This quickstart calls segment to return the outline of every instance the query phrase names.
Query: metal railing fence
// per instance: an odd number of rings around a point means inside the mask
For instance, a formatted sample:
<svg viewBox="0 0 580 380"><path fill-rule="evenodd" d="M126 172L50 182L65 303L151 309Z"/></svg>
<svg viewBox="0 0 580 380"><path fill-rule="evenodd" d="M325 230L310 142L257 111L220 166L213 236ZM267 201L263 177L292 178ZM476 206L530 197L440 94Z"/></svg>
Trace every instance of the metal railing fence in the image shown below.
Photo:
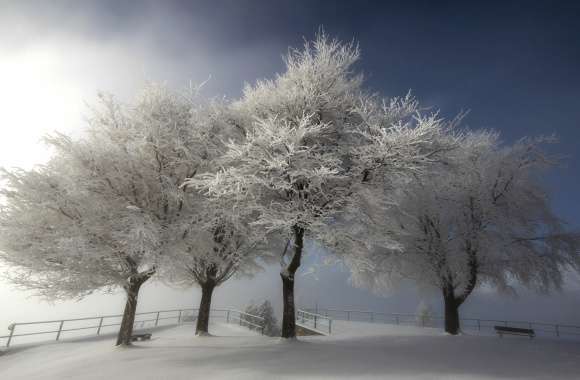
<svg viewBox="0 0 580 380"><path fill-rule="evenodd" d="M330 335L332 332L332 319L327 316L322 315L317 313L310 312L302 309L298 309L296 321L304 326L315 330L327 335Z"/></svg>
<svg viewBox="0 0 580 380"><path fill-rule="evenodd" d="M0 340L6 340L5 346L9 347L15 338L31 337L53 335L56 341L60 340L63 333L82 332L93 330L95 336L101 335L103 331L115 326L120 326L122 315L106 315L102 316L31 322L21 322L13 323L8 326L9 334L4 336L0 336ZM190 321L195 321L198 309L173 309L148 312L136 313L134 328L148 328L161 326L176 325ZM210 318L223 318L228 323L237 319L240 326L250 327L263 333L264 329L263 318L234 309L211 309ZM94 334L87 334L75 335L80 337Z"/></svg>
<svg viewBox="0 0 580 380"><path fill-rule="evenodd" d="M424 327L444 327L444 317L440 316L428 316L416 314L404 313L388 313L365 310L349 310L326 308L309 308L308 311L323 315L330 318L353 321L394 324L399 325L414 325ZM541 322L509 320L503 320L472 318L461 318L460 323L463 330L487 331L492 332L494 326L499 325L534 329L537 335L544 336L567 337L580 339L580 326L576 325Z"/></svg>

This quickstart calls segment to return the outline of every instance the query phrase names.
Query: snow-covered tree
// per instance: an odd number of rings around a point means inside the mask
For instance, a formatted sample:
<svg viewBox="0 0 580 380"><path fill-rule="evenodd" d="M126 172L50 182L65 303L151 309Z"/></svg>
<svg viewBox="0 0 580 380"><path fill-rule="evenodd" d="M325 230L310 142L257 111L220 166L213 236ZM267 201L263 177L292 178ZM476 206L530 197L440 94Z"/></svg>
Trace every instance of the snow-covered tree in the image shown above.
<svg viewBox="0 0 580 380"><path fill-rule="evenodd" d="M356 271L361 272L371 269L375 264L368 260L368 251L380 247L392 249L397 247L383 227L384 219L388 219L391 212L398 200L396 194L411 178L418 177L433 170L436 165L445 164L458 146L463 135L457 130L463 115L447 120L440 117L438 111L423 110L418 101L409 94L405 96L382 100L379 96L362 96L356 113L362 119L344 148L348 152L346 161L351 179L351 189L344 210L333 219L333 223L328 226L333 233L321 235L321 240L334 254L334 260L345 262Z"/></svg>
<svg viewBox="0 0 580 380"><path fill-rule="evenodd" d="M173 182L174 190L180 193L181 211L171 223L165 226L167 238L167 248L164 252L161 268L162 276L167 282L187 287L197 285L201 287L202 293L196 327L196 335L207 335L213 290L234 275L252 275L268 257L264 235L260 230L250 227L248 223L255 212L251 209L238 207L232 199L215 199L187 185ZM234 125L238 117L236 112L224 101L209 101L191 111L191 128L188 133L198 136L196 140L190 140L194 145L183 148L193 150L197 156L193 158L196 162L188 178L193 180L199 172L215 172L222 164L222 156L225 149L224 140L237 140L241 137L239 128ZM204 145L196 146L201 141Z"/></svg>
<svg viewBox="0 0 580 380"><path fill-rule="evenodd" d="M282 337L292 338L296 336L294 297L295 274L301 263L305 238L334 243L336 232L332 227L356 191L354 183L369 182L371 175L388 177L395 172L409 172L436 158L438 149L431 144L434 135L442 133L442 123L434 116L424 117L420 115L417 104L411 97L384 102L376 96L365 95L361 88L362 77L353 72L353 66L359 56L358 48L353 44L345 44L328 39L322 32L314 42L307 42L303 50L291 50L286 59L286 71L272 80L259 81L255 86L247 86L242 99L232 105L241 115L236 121L245 138L228 142L223 171L196 176L186 183L215 197L232 199L257 212L257 218L251 225L287 241L281 257L281 277L283 285L283 306Z"/></svg>
<svg viewBox="0 0 580 380"><path fill-rule="evenodd" d="M172 93L164 87L151 85L143 92L134 105L122 105L109 96L101 96L101 106L96 108L82 137L74 139L58 133L46 140L54 149L54 156L49 163L30 171L5 171L7 186L3 193L7 200L1 216L2 259L20 269L12 278L20 286L35 290L48 298L81 297L97 289L121 287L127 292L127 300L117 344L130 345L139 289L158 269L160 260L177 241L176 234L190 219L191 208L182 185L184 179L194 176L197 170L206 170L203 164L214 149L213 131L199 121L200 110L189 97Z"/></svg>
<svg viewBox="0 0 580 380"><path fill-rule="evenodd" d="M413 279L421 286L440 288L445 304L445 331L456 335L460 329L458 309L478 285L490 285L504 291L516 283L544 291L561 286L563 273L571 268L578 269L578 235L567 231L563 223L552 211L548 198L539 183L538 171L554 164L541 150L541 144L546 139L523 139L510 146L501 146L496 133L475 132L464 135L457 149L449 153L446 162L401 185L388 214L374 219L392 242L392 247L376 247L368 252L368 268L354 271L353 278L355 284L381 291L391 287L403 278Z"/></svg>
<svg viewBox="0 0 580 380"><path fill-rule="evenodd" d="M268 259L263 235L259 231L248 226L248 215L245 210L237 209L207 198L196 192L187 196L197 200L188 202L194 211L174 235L176 239L171 249L164 258L164 273L167 281L171 283L186 287L193 285L200 286L202 293L197 317L196 330L196 335L207 335L208 330L213 290L235 275L251 275L261 268L261 264Z"/></svg>
<svg viewBox="0 0 580 380"><path fill-rule="evenodd" d="M286 60L287 71L273 80L262 81L245 89L243 98L233 106L243 115L239 122L245 134L244 140L230 142L225 156L230 162L222 171L193 178L190 182L195 187L204 189L216 197L234 198L244 205L257 211L258 215L252 226L272 234L278 234L288 241L281 257L284 307L282 337L295 337L294 276L300 266L305 236L315 238L321 227L344 203L349 190L339 152L333 142L340 128L350 122L349 110L354 109L360 80L349 72L359 52L351 45L345 46L321 36L314 44L308 43L303 51L291 51Z"/></svg>
<svg viewBox="0 0 580 380"><path fill-rule="evenodd" d="M127 300L118 337L117 344L129 344L140 286L155 273L155 257L158 251L158 226L144 214L137 211L121 199L91 191L94 184L88 173L71 167L68 157L55 157L47 164L30 171L15 170L3 173L7 186L2 192L7 202L0 215L1 255L2 262L11 265L7 277L21 288L34 290L37 294L49 300L84 297L99 289L111 291L119 286L126 291Z"/></svg>
<svg viewBox="0 0 580 380"><path fill-rule="evenodd" d="M269 300L265 300L260 304L251 304L245 308L245 312L249 314L255 316L263 318L261 319L249 317L246 317L249 321L257 325L263 324L263 334L272 337L280 335L280 330L277 319L275 316L274 310ZM256 328L254 327L250 326L250 328Z"/></svg>
<svg viewBox="0 0 580 380"><path fill-rule="evenodd" d="M205 225L193 222L186 232L188 235L184 240L179 251L174 252L170 258L170 265L173 281L186 286L196 284L201 287L202 293L197 317L196 334L201 335L208 334L208 329L213 290L235 275L251 274L260 267L262 253L258 248L259 241L253 238L254 232L243 225L237 220L225 215L219 215L213 214L213 224Z"/></svg>

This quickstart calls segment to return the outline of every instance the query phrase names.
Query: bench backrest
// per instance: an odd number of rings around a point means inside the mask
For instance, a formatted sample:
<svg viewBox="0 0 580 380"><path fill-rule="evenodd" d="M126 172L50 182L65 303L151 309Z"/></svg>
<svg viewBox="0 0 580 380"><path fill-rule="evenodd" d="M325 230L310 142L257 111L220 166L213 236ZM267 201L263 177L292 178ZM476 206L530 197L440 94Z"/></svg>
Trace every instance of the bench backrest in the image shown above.
<svg viewBox="0 0 580 380"><path fill-rule="evenodd" d="M510 332L528 334L533 334L535 330L530 329L520 328L501 326L493 326L496 331L506 332Z"/></svg>

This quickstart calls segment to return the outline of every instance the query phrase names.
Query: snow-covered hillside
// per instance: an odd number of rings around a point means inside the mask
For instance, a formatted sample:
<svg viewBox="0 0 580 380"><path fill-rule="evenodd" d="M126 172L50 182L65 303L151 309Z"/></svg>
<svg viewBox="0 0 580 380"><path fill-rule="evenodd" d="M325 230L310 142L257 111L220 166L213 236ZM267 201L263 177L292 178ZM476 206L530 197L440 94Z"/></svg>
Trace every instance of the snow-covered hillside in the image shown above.
<svg viewBox="0 0 580 380"><path fill-rule="evenodd" d="M138 379L142 380L185 379L365 379L578 379L580 375L580 343L556 339L483 336L448 336L434 329L336 321L334 334L330 337L306 337L294 342L286 342L276 338L262 337L236 325L214 324L209 327L215 337L194 337L192 325L184 325L154 332L152 341L137 343L134 348L122 349L113 347L113 339L106 338L47 344L22 348L15 347L0 357L0 378L8 380L59 379Z"/></svg>

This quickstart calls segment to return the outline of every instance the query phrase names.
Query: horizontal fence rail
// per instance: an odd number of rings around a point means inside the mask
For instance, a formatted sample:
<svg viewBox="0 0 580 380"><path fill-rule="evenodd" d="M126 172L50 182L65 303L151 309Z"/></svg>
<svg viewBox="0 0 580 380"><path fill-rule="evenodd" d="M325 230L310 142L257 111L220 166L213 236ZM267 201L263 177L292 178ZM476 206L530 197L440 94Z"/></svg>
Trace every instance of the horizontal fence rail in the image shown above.
<svg viewBox="0 0 580 380"><path fill-rule="evenodd" d="M301 324L305 327L315 330L327 335L330 335L332 331L332 319L327 316L312 312L301 309L299 309L297 313L297 323Z"/></svg>
<svg viewBox="0 0 580 380"><path fill-rule="evenodd" d="M9 335L0 336L0 340L6 340L5 346L9 347L15 338L32 338L39 336L43 337L52 335L56 341L60 340L64 332L69 336L78 337L91 335L98 336L105 332L109 333L113 332L112 328L121 324L122 315L107 315L103 316L68 319L13 323L8 326ZM175 309L136 313L134 329L151 328L162 326L178 325L186 322L194 322L197 318L198 309ZM242 326L264 333L264 322L263 318L234 309L211 309L210 318L222 318L228 323L238 322ZM48 340L47 339L34 340L35 343ZM32 343L30 339L26 343Z"/></svg>
<svg viewBox="0 0 580 380"><path fill-rule="evenodd" d="M326 308L310 308L305 310L331 318L342 320L392 324L401 325L413 325L423 327L444 327L444 317L438 316L430 316L406 313L388 313L365 310L349 310ZM564 337L580 339L580 325L559 324L540 322L508 320L479 319L475 318L462 318L460 321L462 329L483 332L494 332L493 327L497 325L532 329L540 336L547 336Z"/></svg>

